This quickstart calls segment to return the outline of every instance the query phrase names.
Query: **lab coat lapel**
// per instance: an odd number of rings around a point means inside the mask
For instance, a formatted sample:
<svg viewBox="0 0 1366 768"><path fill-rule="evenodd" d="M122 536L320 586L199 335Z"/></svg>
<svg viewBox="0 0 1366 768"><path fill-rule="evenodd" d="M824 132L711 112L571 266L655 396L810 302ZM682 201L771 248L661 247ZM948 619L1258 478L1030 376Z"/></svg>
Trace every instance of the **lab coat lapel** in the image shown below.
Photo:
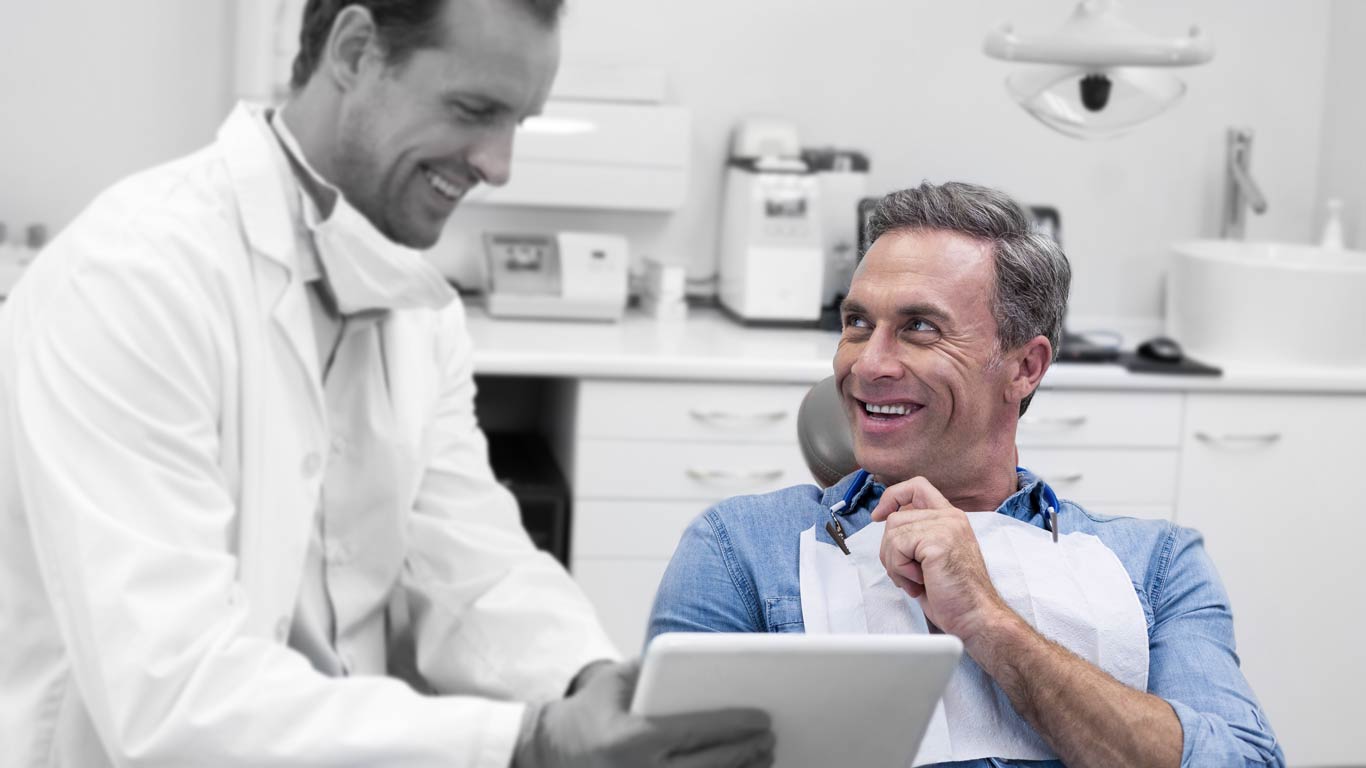
<svg viewBox="0 0 1366 768"><path fill-rule="evenodd" d="M279 151L261 115L240 104L219 132L218 140L240 214L247 261L235 291L256 305L247 309L250 325L239 333L242 396L241 437L243 473L240 494L239 578L252 604L249 632L281 641L292 617L319 492L318 480L305 477L300 464L326 444L321 381L305 290L296 270L296 244L285 185L274 153Z"/></svg>
<svg viewBox="0 0 1366 768"><path fill-rule="evenodd" d="M263 116L240 104L219 133L219 140L224 146L248 245L253 255L253 272L263 309L269 309L275 331L284 337L295 361L310 383L311 406L321 423L324 412L324 397L306 290L299 267L294 223L290 217L289 188L281 179L283 151L276 142Z"/></svg>

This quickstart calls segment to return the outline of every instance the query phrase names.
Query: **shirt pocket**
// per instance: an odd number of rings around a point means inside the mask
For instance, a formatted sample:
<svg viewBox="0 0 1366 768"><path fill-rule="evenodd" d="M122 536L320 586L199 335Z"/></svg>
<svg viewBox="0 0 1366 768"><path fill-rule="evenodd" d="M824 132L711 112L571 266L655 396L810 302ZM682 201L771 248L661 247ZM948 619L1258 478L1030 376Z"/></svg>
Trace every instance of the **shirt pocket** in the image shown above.
<svg viewBox="0 0 1366 768"><path fill-rule="evenodd" d="M801 597L774 597L766 598L764 602L765 610L765 625L769 633L797 633L804 632L804 625L801 604Z"/></svg>

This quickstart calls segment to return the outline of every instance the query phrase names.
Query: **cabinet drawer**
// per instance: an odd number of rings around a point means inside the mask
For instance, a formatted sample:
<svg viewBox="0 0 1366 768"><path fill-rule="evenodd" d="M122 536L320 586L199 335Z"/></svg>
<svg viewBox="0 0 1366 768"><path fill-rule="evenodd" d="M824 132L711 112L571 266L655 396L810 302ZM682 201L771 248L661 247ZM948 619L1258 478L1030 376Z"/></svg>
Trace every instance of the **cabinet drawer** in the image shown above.
<svg viewBox="0 0 1366 768"><path fill-rule="evenodd" d="M1022 464L1049 483L1060 497L1074 501L1098 514L1124 514L1108 511L1108 505L1171 507L1174 503L1178 455L1176 450L1116 450L1102 449L1080 450L1033 448L1027 450L1022 448L1019 455Z"/></svg>
<svg viewBox="0 0 1366 768"><path fill-rule="evenodd" d="M642 651L650 612L657 589L668 564L668 559L624 560L574 557L571 572L595 608L609 637L626 657L635 657Z"/></svg>
<svg viewBox="0 0 1366 768"><path fill-rule="evenodd" d="M814 482L793 438L783 444L679 442L613 440L579 440L576 444L577 455L573 484L575 499L685 499L715 501L735 495L761 493L793 485Z"/></svg>
<svg viewBox="0 0 1366 768"><path fill-rule="evenodd" d="M1090 392L1045 389L1038 392L1025 415L1021 417L1017 433L1018 446L1065 447L1095 446L1100 447L1175 447L1180 444L1182 409L1182 393L1124 392Z"/></svg>
<svg viewBox="0 0 1366 768"><path fill-rule="evenodd" d="M778 442L795 444L797 410L810 385L804 384L773 384L653 382L603 380L584 380L579 387L577 435L582 438L668 439L737 442Z"/></svg>
<svg viewBox="0 0 1366 768"><path fill-rule="evenodd" d="M684 530L709 506L706 502L643 500L623 501L583 500L574 504L572 557L642 557L671 558Z"/></svg>

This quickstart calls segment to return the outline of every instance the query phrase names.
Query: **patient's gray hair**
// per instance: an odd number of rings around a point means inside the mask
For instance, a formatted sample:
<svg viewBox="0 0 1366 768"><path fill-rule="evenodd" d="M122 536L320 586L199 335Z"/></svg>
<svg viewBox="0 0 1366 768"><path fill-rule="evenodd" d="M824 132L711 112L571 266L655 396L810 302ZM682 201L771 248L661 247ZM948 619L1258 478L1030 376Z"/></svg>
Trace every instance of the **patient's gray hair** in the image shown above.
<svg viewBox="0 0 1366 768"><path fill-rule="evenodd" d="M956 181L938 185L925 182L918 187L890 193L881 199L867 221L864 242L872 244L884 233L902 230L937 230L955 232L992 244L995 263L996 283L991 305L997 325L998 353L1015 349L1041 334L1051 342L1055 361L1059 350L1070 285L1070 265L1060 246L1050 237L1035 230L1030 215L1008 195L990 188ZM1019 414L1024 413L1034 393L1022 400Z"/></svg>

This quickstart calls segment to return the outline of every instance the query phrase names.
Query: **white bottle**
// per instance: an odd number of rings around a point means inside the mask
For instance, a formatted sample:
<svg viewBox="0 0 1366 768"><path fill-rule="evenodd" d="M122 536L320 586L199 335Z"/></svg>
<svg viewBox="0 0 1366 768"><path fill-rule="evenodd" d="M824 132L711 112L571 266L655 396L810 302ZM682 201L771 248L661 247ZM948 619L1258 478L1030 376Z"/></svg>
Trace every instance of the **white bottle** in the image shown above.
<svg viewBox="0 0 1366 768"><path fill-rule="evenodd" d="M1342 201L1337 198L1332 198L1327 201L1327 215L1319 246L1328 250L1344 250L1343 228L1341 219Z"/></svg>

